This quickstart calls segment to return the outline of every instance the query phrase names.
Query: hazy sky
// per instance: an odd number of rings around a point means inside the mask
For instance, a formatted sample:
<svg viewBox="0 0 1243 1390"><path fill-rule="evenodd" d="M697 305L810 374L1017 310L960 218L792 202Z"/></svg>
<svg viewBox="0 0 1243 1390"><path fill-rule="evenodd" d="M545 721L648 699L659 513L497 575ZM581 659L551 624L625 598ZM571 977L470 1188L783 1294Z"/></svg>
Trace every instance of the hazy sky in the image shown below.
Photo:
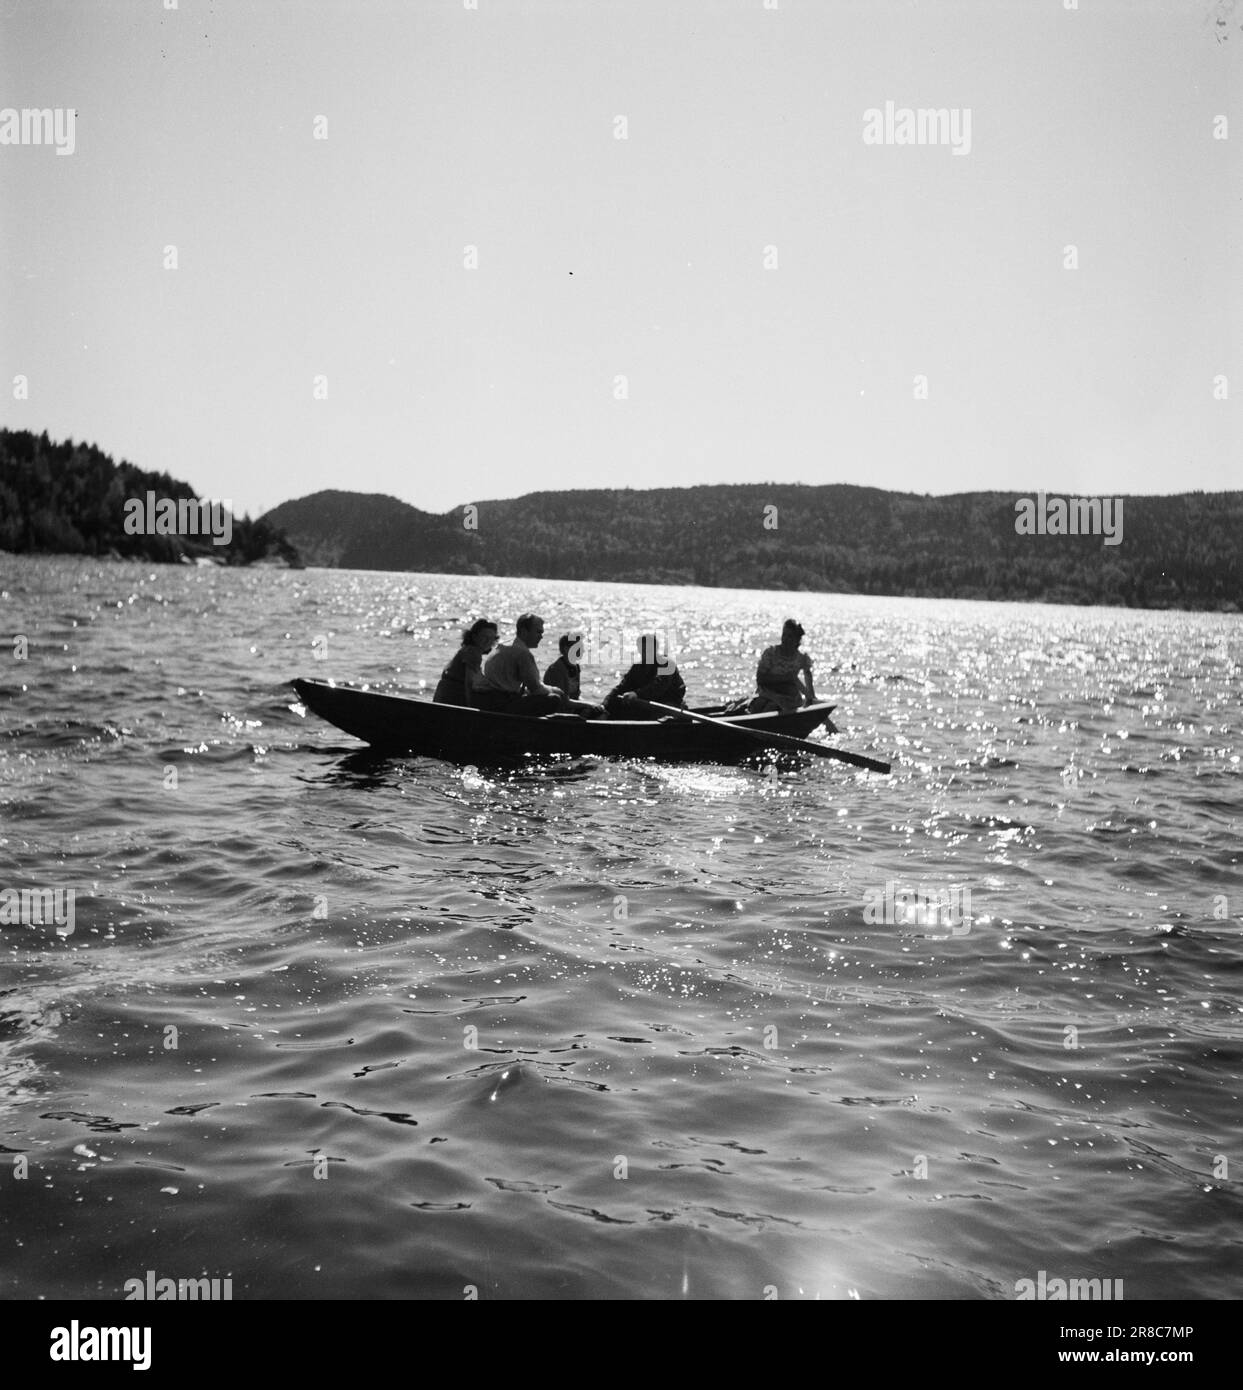
<svg viewBox="0 0 1243 1390"><path fill-rule="evenodd" d="M925 493L975 489L1161 492L1242 487L1243 3L1203 0L920 0L513 0L350 0L178 0L4 0L0 8L0 106L75 109L75 149L0 145L0 423L81 439L253 512L327 486L387 493L432 510L545 488L747 481L858 482ZM970 111L970 148L864 143L865 111L886 106ZM29 400L11 399L16 375L28 377ZM1213 399L1217 375L1229 377L1230 400Z"/></svg>

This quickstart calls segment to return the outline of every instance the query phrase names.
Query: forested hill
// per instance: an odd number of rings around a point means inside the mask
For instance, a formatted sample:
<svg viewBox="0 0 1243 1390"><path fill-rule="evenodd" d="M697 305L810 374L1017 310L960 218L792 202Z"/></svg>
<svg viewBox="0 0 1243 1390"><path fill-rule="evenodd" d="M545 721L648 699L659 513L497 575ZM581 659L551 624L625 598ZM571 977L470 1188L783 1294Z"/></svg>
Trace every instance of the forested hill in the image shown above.
<svg viewBox="0 0 1243 1390"><path fill-rule="evenodd" d="M117 463L92 444L50 441L47 434L0 429L0 549L24 553L69 553L171 562L199 557L229 564L245 564L272 557L291 564L297 561L296 551L270 523L235 516L221 506L214 513L219 532L190 534L168 529L163 517L157 519L158 530L150 526L156 508L146 506L148 493L161 500L198 502L193 488L165 473L147 472L125 461ZM227 543L216 545L212 534L228 535ZM141 503L141 518L135 511L135 503Z"/></svg>
<svg viewBox="0 0 1243 1390"><path fill-rule="evenodd" d="M1101 535L1017 534L1015 494L975 493L930 497L848 485L813 486L756 484L646 490L591 490L537 493L434 515L382 495L326 491L282 504L263 519L284 529L307 563L352 568L967 598L1085 603L1239 611L1243 605L1243 492L1124 498L1120 544L1105 545Z"/></svg>

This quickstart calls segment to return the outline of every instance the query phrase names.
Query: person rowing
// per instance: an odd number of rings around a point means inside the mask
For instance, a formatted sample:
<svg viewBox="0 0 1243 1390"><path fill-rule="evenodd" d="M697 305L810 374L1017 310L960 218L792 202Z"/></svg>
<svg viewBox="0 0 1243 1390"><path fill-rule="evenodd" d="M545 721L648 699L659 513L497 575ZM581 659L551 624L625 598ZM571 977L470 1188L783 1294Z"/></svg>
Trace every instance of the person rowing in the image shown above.
<svg viewBox="0 0 1243 1390"><path fill-rule="evenodd" d="M646 709L646 702L657 702L681 709L685 704L686 687L676 665L668 655L661 656L658 652L658 637L654 634L646 634L639 639L638 648L640 660L632 665L620 681L604 699L604 708L610 717L626 719L648 719L665 717L662 711Z"/></svg>
<svg viewBox="0 0 1243 1390"><path fill-rule="evenodd" d="M764 650L757 665L757 693L750 703L750 712L776 711L790 713L803 706L815 703L811 657L799 649L805 629L791 617L783 624L781 642Z"/></svg>
<svg viewBox="0 0 1243 1390"><path fill-rule="evenodd" d="M467 706L471 704L475 686L482 677L483 661L496 645L498 638L497 624L481 617L461 632L461 645L442 672L433 696L433 702Z"/></svg>

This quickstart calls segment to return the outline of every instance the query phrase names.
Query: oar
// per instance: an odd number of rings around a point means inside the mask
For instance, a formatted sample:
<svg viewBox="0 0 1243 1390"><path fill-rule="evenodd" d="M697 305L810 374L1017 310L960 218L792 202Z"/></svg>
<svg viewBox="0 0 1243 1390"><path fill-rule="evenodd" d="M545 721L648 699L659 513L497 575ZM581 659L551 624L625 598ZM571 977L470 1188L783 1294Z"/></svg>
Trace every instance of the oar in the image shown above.
<svg viewBox="0 0 1243 1390"><path fill-rule="evenodd" d="M657 702L640 701L651 708L662 711L670 715L685 718L747 737L762 743L787 746L819 756L830 758L872 771L888 774L892 765L790 735L774 732L763 732L684 709L680 709Z"/></svg>

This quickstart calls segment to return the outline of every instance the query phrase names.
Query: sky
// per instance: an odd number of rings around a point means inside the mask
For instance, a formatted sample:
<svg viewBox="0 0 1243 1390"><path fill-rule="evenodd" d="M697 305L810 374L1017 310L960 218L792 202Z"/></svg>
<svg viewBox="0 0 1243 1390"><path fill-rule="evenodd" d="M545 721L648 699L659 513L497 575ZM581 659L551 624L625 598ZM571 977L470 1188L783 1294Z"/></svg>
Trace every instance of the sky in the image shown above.
<svg viewBox="0 0 1243 1390"><path fill-rule="evenodd" d="M253 513L327 487L390 494L429 511L544 489L747 482L857 483L925 494L987 489L1109 495L1242 488L1243 0L486 0L154 0L4 0L0 5L0 108L75 111L72 153L47 144L0 144L0 424L81 440ZM901 144L864 135L885 107L946 110L963 141Z"/></svg>

